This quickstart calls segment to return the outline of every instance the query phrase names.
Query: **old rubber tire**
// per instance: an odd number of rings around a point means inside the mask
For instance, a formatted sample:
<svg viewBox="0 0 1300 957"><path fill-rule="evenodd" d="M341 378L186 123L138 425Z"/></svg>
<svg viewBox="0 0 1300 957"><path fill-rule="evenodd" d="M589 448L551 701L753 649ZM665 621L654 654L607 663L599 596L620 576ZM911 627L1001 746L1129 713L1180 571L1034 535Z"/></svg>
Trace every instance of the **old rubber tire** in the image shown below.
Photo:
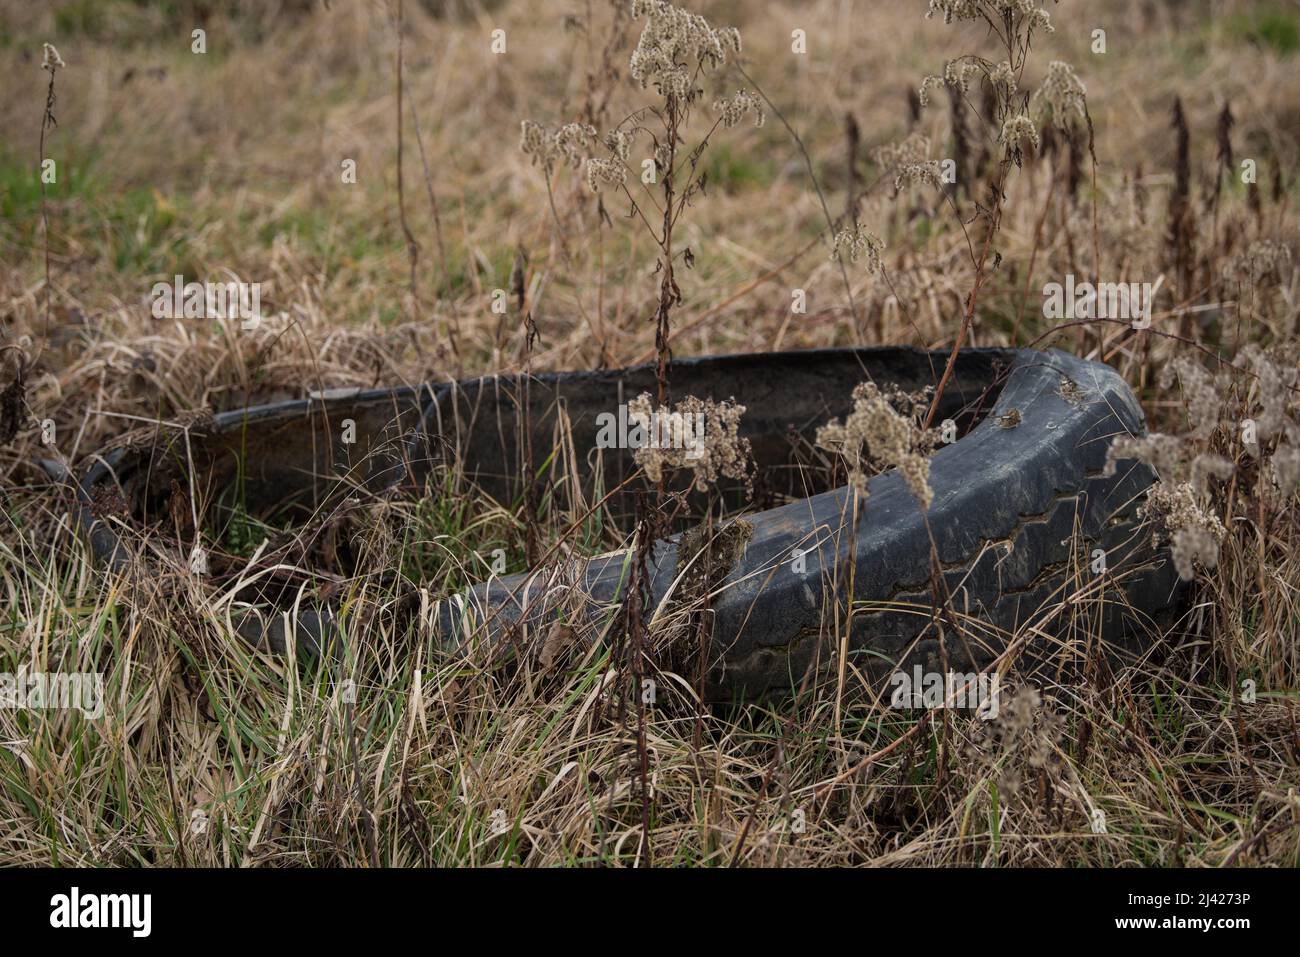
<svg viewBox="0 0 1300 957"><path fill-rule="evenodd" d="M848 646L856 668L872 672L915 661L984 664L1005 651L1009 634L1034 639L1018 651L1021 661L1086 652L1098 642L1111 649L1138 646L1177 611L1183 592L1166 557L1154 550L1135 513L1154 476L1147 467L1124 461L1111 477L1102 472L1111 439L1145 430L1139 405L1119 376L1107 366L1047 350L963 349L938 413L974 429L933 456L929 480L936 496L927 516L954 612L970 627L941 650L932 618L931 549L925 521L897 473L874 477L854 527L850 492L841 488L750 515L722 535L745 541L726 568L712 570L723 589L713 603L706 694L713 699L750 698L795 687L813 660L825 668L829 626L847 615L847 571L852 568L853 596ZM594 446L596 415L655 387L652 366L629 369L500 377L333 394L218 414L205 426L98 455L79 487L78 517L101 563L122 570L134 560L110 523L97 517L91 503L112 484L139 524L166 514L168 489L187 485L186 464L193 461L201 487L215 491L237 480L250 511L299 500L315 511L362 485L377 492L404 484L419 492L430 471L454 456L467 478L507 502L520 494L525 425L542 458L561 414L576 449ZM815 350L674 360L670 370L675 394L738 400L748 406L741 425L759 460L771 465L788 453L790 431L803 434L848 410L853 386L866 377L909 390L936 383L948 355L905 348ZM558 587L555 569L540 569L481 584L439 605L437 627L448 643L539 629L571 602L575 589ZM302 610L296 623L277 612L242 619L236 629L251 642L280 650L292 636L307 652L335 642L334 616L324 607ZM574 576L583 614L601 625L621 597L628 555L621 552L585 562ZM683 558L680 536L655 543L649 569L650 613L664 605ZM587 488L614 488L631 465L629 454L606 455ZM338 425L353 421L357 442L340 447ZM627 515L629 500L608 504ZM1105 571L1094 573L1100 548Z"/></svg>
<svg viewBox="0 0 1300 957"><path fill-rule="evenodd" d="M929 474L934 500L925 517L895 470L871 479L854 528L852 490L841 488L746 517L731 532L741 542L715 599L705 694L709 700L752 699L797 687L812 663L833 668L832 622L845 614L846 572L852 565L853 598L848 648L857 669L873 674L919 663L929 668L985 667L1006 651L1011 635L1024 641L1015 651L1021 665L1088 656L1099 642L1111 650L1140 646L1176 613L1184 592L1167 556L1156 551L1136 512L1155 476L1147 466L1125 460L1107 475L1106 452L1115 436L1145 434L1142 409L1116 371L1055 350L1013 352L1010 372L993 409L968 435L934 453ZM485 582L442 604L439 624L448 640L540 629L557 614L572 614L574 588L544 570ZM582 611L598 629L610 620L627 579L628 554L619 552L588 561L575 578ZM657 542L649 563L649 615L674 596L669 592L682 567L681 536ZM962 620L961 637L933 625L931 532L952 608Z"/></svg>

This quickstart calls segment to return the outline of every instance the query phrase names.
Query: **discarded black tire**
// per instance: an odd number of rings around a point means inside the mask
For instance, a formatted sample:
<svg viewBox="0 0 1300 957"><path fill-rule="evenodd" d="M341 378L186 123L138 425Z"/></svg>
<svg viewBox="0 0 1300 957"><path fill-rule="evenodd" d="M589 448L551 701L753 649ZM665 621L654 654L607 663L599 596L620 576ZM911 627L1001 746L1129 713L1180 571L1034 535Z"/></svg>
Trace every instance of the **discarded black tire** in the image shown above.
<svg viewBox="0 0 1300 957"><path fill-rule="evenodd" d="M1030 634L1032 647L1015 649L1025 661L1101 642L1114 649L1133 646L1176 614L1182 592L1167 556L1155 552L1135 512L1154 476L1147 467L1123 461L1111 476L1102 474L1107 448L1116 435L1144 433L1143 415L1133 395L1114 370L1055 351L972 349L962 351L938 414L971 431L933 456L930 480L936 496L927 516L951 603L971 628L942 649L933 622L931 541L922 514L895 472L873 478L854 531L849 491L834 489L747 516L729 529L735 561L717 571L723 587L714 601L705 693L710 700L750 699L797 686L813 661L824 664L827 623L851 614L848 647L856 666L870 672L920 662L983 667L1005 651L1009 634ZM123 542L92 505L110 485L125 502L132 521L145 526L167 512L169 491L179 481L214 491L237 481L249 510L292 507L314 512L351 494L422 490L433 469L454 462L467 479L507 502L522 490L527 440L544 450L561 416L577 448L593 448L597 415L655 387L652 366L624 370L494 377L389 390L352 391L218 414L208 424L101 455L78 485L79 516L99 560L116 568L133 560ZM804 434L847 411L853 386L867 377L911 391L936 382L948 354L910 349L844 349L676 360L669 371L675 395L737 400L747 406L741 429L779 486L792 432ZM561 613L608 621L625 585L626 552L586 561L561 584L553 568L492 580L440 603L436 625L448 643L504 635L526 638ZM289 640L316 651L335 639L330 608L323 606L285 614L252 612L235 626L250 642L282 651ZM680 535L656 543L649 566L651 612L674 599L672 584L685 557ZM630 454L616 453L585 464L589 488L613 489L630 469ZM610 507L629 513L632 501L615 498ZM351 424L352 442L340 440L344 422ZM793 477L782 495L797 495Z"/></svg>
<svg viewBox="0 0 1300 957"><path fill-rule="evenodd" d="M1142 411L1124 381L1109 367L1060 353L1023 350L1001 354L1008 375L993 408L967 436L934 454L929 478L935 496L926 521L897 471L873 478L853 531L851 490L841 488L737 520L719 553L732 557L720 592L711 604L713 621L703 693L708 700L752 699L798 687L811 666L830 667L826 622L845 615L850 565L853 597L847 648L859 672L876 674L921 664L929 670L989 667L1007 650L1010 635L1029 635L1015 651L1019 667L1082 658L1094 652L1138 648L1177 613L1183 589L1166 555L1156 552L1136 512L1155 474L1143 464L1123 462L1106 475L1106 453L1116 435L1145 433ZM609 621L627 583L626 552L591 560L565 582L543 571L486 582L443 604L440 624L454 638L544 627L557 614L572 614L575 589L588 619ZM690 555L684 555L680 536L656 544L649 566L650 610L663 609ZM965 623L960 640L951 632L943 648L936 628L931 533L951 606ZM965 408L979 382L965 381L958 390ZM994 356L976 351L962 359Z"/></svg>

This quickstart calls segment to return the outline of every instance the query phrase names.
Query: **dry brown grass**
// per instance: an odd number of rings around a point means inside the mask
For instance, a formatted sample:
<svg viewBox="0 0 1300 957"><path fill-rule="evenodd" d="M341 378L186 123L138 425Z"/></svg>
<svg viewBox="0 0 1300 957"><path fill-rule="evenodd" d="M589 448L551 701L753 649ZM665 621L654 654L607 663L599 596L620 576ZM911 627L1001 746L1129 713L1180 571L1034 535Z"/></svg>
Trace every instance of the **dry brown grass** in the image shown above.
<svg viewBox="0 0 1300 957"><path fill-rule="evenodd" d="M106 714L0 710L0 861L28 864L632 864L1292 865L1300 859L1300 734L1297 730L1300 553L1294 491L1278 495L1239 439L1238 418L1260 412L1243 348L1256 342L1294 369L1300 325L1297 270L1228 282L1221 270L1258 240L1297 248L1293 205L1300 112L1294 57L1259 25L1266 4L1068 2L1051 8L1058 32L1036 42L1025 86L1034 87L1050 59L1070 60L1086 83L1097 148L1096 194L1086 155L1031 158L1010 176L992 270L969 333L972 344L1049 343L1114 364L1139 393L1154 429L1182 435L1204 424L1158 376L1179 355L1227 373L1218 425L1190 442L1238 466L1208 501L1227 529L1217 568L1199 574L1194 612L1148 655L1057 686L1034 679L992 727L952 711L916 716L816 687L796 700L732 711L700 711L685 679L664 675L642 731L614 706L630 666L617 643L553 642L546 660L461 662L435 649L431 602L484 573L477 556L503 546L518 565L530 524L523 511L488 501L452 480L424 501L375 503L329 519L355 561L337 574L330 554L271 538L307 593L339 598L354 657L331 668L255 654L232 635L221 586L185 572L189 538L163 528L147 537L164 574L105 579L68 523L66 498L39 471L41 419L57 423L57 458L76 465L135 426L338 386L410 383L476 372L611 366L653 359L658 286L652 241L620 220L628 210L607 197L608 226L578 173L557 170L551 185L517 148L519 119L621 118L635 101L627 82L605 79L602 32L564 31L568 3L405 4L405 215L419 247L414 296L395 196L394 8L381 3L286 4L278 17L247 3L207 20L208 54L189 54L190 22L135 3L38 5L0 2L0 305L5 385L27 360L19 435L0 451L4 520L0 533L0 670L103 671ZM867 188L857 218L885 238L888 281L850 269L855 317L801 153L779 121L718 144L708 190L680 228L695 257L672 318L677 355L851 344L951 346L973 276L969 243L983 238L970 193L954 198L970 237L934 189L893 190L874 164L846 168L845 115L853 115L863 157L919 128L942 154L953 140L946 102L910 118L907 94L957 52L986 48L983 30L923 20L921 4L748 4L718 0L702 12L743 29L745 67L801 137L834 216L849 208L848 182ZM1151 331L1098 322L1053 329L1040 308L1041 284L1069 273L1150 281L1165 276ZM269 282L270 321L257 331L149 317L150 286L175 274ZM44 243L35 170L47 76L38 68L45 39L64 55L46 153L61 164L49 198L53 328L45 329ZM585 555L621 541L611 526L542 512L541 550ZM1234 158L1258 160L1258 194L1228 178L1214 200L1217 117L1231 104ZM1181 161L1169 118L1177 96L1186 117L1189 224L1180 244L1166 234ZM241 568L262 531L253 523L210 542L219 568ZM1083 574L1042 616L1067 616L1088 640L1088 587ZM665 621L648 648L677 640L690 623ZM437 200L447 258L440 260L429 188ZM542 334L528 350L520 297ZM1109 53L1088 52L1093 27L1107 29ZM809 56L789 53L793 28L807 31ZM807 291L808 315L790 314L791 289ZM357 160L357 185L340 183L341 159ZM509 290L510 313L491 312L493 289ZM507 55L488 52L494 28L507 30Z"/></svg>

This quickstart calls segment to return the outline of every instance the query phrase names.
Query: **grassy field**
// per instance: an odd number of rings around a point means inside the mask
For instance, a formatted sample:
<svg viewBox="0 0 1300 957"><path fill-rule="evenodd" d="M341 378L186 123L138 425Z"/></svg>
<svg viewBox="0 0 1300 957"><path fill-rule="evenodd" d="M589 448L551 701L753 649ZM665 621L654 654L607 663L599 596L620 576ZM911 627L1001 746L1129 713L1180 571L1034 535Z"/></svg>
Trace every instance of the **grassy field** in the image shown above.
<svg viewBox="0 0 1300 957"><path fill-rule="evenodd" d="M676 301L665 304L654 191L637 184L649 138L636 142L626 190L591 191L583 168L537 163L521 149L521 122L591 124L600 136L662 97L633 81L628 65L644 22L605 0L0 1L0 595L0 671L102 673L104 712L0 708L0 863L83 865L1002 865L1293 866L1300 862L1299 282L1295 207L1300 139L1300 6L1293 2L1073 0L1045 4L1055 31L1036 30L1007 104L1031 111L1053 60L1069 63L1086 89L1087 119L1007 141L978 71L963 98L935 86L919 105L921 81L961 55L1009 59L989 23L926 18L925 2L702 0L692 9L741 33L743 51L700 76L706 96L688 119L706 179L674 224ZM1144 659L1060 685L1016 681L999 719L893 710L824 681L793 700L702 711L683 679L638 721L606 706L637 673L618 646L579 642L499 668L450 655L434 643L427 607L487 572L481 557L503 548L511 572L524 569L530 535L546 553L593 554L627 543L625 530L489 499L451 479L419 500L381 498L317 520L349 562L253 515L210 521L136 529L151 569L104 575L69 517L70 493L36 463L51 458L76 473L105 447L196 416L338 387L410 384L493 372L610 368L656 359L658 327L677 356L845 345L1051 345L1112 364L1140 396L1152 430L1175 438L1152 454L1179 513L1152 528L1196 560L1192 610ZM227 590L234 577L272 559L297 569L303 598L340 601L352 654L345 671L254 652L231 632ZM1047 319L1041 289L1070 275L1159 284L1151 328ZM261 282L263 324L153 317L150 290L173 277ZM856 225L883 241L880 269L832 257L833 236ZM767 119L711 129L713 98L754 91ZM955 190L925 182L947 157L960 169ZM195 543L210 555L209 575L190 568Z"/></svg>

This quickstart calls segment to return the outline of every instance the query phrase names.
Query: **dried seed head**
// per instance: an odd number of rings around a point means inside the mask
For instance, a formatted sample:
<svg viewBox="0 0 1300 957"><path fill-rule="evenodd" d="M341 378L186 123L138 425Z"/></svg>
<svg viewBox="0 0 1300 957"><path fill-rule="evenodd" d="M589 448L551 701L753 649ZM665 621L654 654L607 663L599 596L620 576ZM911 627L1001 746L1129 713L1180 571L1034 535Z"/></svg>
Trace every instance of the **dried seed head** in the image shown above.
<svg viewBox="0 0 1300 957"><path fill-rule="evenodd" d="M986 18L991 14L1000 19L1006 14L1022 16L1028 29L1040 27L1051 31L1050 15L1034 0L930 0L927 19L939 14L946 24L958 21Z"/></svg>
<svg viewBox="0 0 1300 957"><path fill-rule="evenodd" d="M881 254L885 245L883 240L855 224L852 228L843 228L834 237L831 259L842 261L846 255L850 262L856 263L861 255L866 257L866 266L869 272L878 273L882 270Z"/></svg>
<svg viewBox="0 0 1300 957"><path fill-rule="evenodd" d="M1108 450L1105 471L1107 477L1114 476L1117 462L1121 460L1132 459L1150 466L1166 481L1172 480L1179 470L1183 455L1182 441L1177 437L1158 433L1152 433L1144 437L1122 436L1114 440Z"/></svg>
<svg viewBox="0 0 1300 957"><path fill-rule="evenodd" d="M905 187L919 185L927 185L939 188L942 184L941 165L938 160L930 160L925 162L909 164L900 168L895 177L895 190L900 191Z"/></svg>
<svg viewBox="0 0 1300 957"><path fill-rule="evenodd" d="M575 170L581 167L588 145L596 137L596 130L588 125L577 123L567 124L552 132L540 124L526 120L521 123L520 150L532 158L533 165L541 165L549 175L559 161Z"/></svg>
<svg viewBox="0 0 1300 957"><path fill-rule="evenodd" d="M571 169L579 169L585 157L586 147L596 137L596 130L592 126L576 123L563 125L556 133L554 139L557 153Z"/></svg>
<svg viewBox="0 0 1300 957"><path fill-rule="evenodd" d="M924 77L918 92L918 100L921 107L928 106L930 101L930 90L943 84L943 78L931 74Z"/></svg>
<svg viewBox="0 0 1300 957"><path fill-rule="evenodd" d="M1012 149L1017 149L1023 140L1028 139L1036 150L1040 145L1040 139L1037 127L1027 114L1009 114L1003 124L999 140Z"/></svg>
<svg viewBox="0 0 1300 957"><path fill-rule="evenodd" d="M883 394L873 382L865 382L854 388L853 408L842 424L835 420L820 428L816 436L816 445L843 456L849 467L850 480L862 495L866 494L869 467L897 467L912 494L925 510L929 508L934 494L928 484L929 468L928 452L933 448L933 438L917 423L918 413L927 405L922 395ZM895 408L896 404L905 406L913 415L905 415Z"/></svg>
<svg viewBox="0 0 1300 957"><path fill-rule="evenodd" d="M1196 492L1204 492L1208 490L1208 479L1212 477L1220 481L1225 481L1232 476L1235 470L1234 464L1229 460L1221 456L1210 453L1203 453L1196 456L1191 463L1191 483Z"/></svg>
<svg viewBox="0 0 1300 957"><path fill-rule="evenodd" d="M1274 361L1258 345L1251 343L1242 349L1241 356L1249 363L1256 375L1253 396L1260 410L1256 416L1258 438L1266 442L1277 435L1283 435L1293 444L1300 444L1300 427L1293 416L1296 399L1295 387L1300 379L1300 370L1293 365Z"/></svg>
<svg viewBox="0 0 1300 957"><path fill-rule="evenodd" d="M649 393L644 393L628 404L628 419L642 428L652 441L635 450L634 459L652 482L659 482L665 470L687 469L694 472L694 486L701 491L706 491L722 476L749 481L752 452L750 441L739 436L738 429L745 407L732 401L715 402L688 396L671 409L655 410ZM666 431L672 433L670 442L655 441Z"/></svg>
<svg viewBox="0 0 1300 957"><path fill-rule="evenodd" d="M763 127L766 117L761 101L758 97L748 91L740 90L733 97L718 99L713 105L714 111L721 114L723 126L727 128L733 127L739 124L746 114L752 111L755 115L755 127Z"/></svg>
<svg viewBox="0 0 1300 957"><path fill-rule="evenodd" d="M930 160L931 140L922 133L913 132L899 142L882 145L872 152L873 160L885 172L894 174L896 191L906 185L922 182L938 185L940 181L940 166L937 160Z"/></svg>
<svg viewBox="0 0 1300 957"><path fill-rule="evenodd" d="M43 46L43 53L42 68L52 73L66 65L62 59L57 49L51 44L47 42Z"/></svg>
<svg viewBox="0 0 1300 957"><path fill-rule="evenodd" d="M586 161L586 183L593 193L597 193L608 187L619 188L626 182L626 168L620 161L594 158Z"/></svg>
<svg viewBox="0 0 1300 957"><path fill-rule="evenodd" d="M1209 569L1218 566L1219 546L1226 532L1221 522L1198 503L1197 493L1190 483L1171 484L1160 482L1152 486L1140 510L1140 514L1152 521L1154 526L1153 539L1158 545L1162 531L1170 540L1172 557L1180 578L1189 582L1194 576L1194 561Z"/></svg>
<svg viewBox="0 0 1300 957"><path fill-rule="evenodd" d="M930 0L929 9L926 15L927 19L939 14L946 25L954 21L972 19L980 15L980 3L976 0Z"/></svg>
<svg viewBox="0 0 1300 957"><path fill-rule="evenodd" d="M630 152L635 139L635 131L627 131L616 129L606 134L603 140L604 145L623 162L627 162L630 156Z"/></svg>
<svg viewBox="0 0 1300 957"><path fill-rule="evenodd" d="M1046 77L1030 99L1030 112L1043 125L1050 123L1059 130L1067 130L1084 125L1086 121L1086 89L1071 66L1063 61L1051 61Z"/></svg>
<svg viewBox="0 0 1300 957"><path fill-rule="evenodd" d="M922 162L929 158L931 146L930 138L920 132L913 132L902 140L895 143L884 144L873 151L873 160L885 169L892 171L904 164Z"/></svg>
<svg viewBox="0 0 1300 957"><path fill-rule="evenodd" d="M1272 240L1256 240L1245 250L1228 261L1222 271L1226 280L1253 285L1269 280L1280 283L1289 277L1291 271L1292 253L1289 246Z"/></svg>
<svg viewBox="0 0 1300 957"><path fill-rule="evenodd" d="M740 51L740 35L735 28L716 29L705 18L674 6L664 0L633 0L631 16L635 19L645 18L646 23L630 61L630 71L633 79L644 89L653 84L665 95L685 96L689 90L695 66L711 68L725 64L728 50L734 54Z"/></svg>
<svg viewBox="0 0 1300 957"><path fill-rule="evenodd" d="M1182 580L1191 581L1194 576L1194 563L1198 562L1207 569L1213 569L1218 565L1220 539L1208 529L1194 526L1175 530L1171 542L1171 553L1177 572Z"/></svg>
<svg viewBox="0 0 1300 957"><path fill-rule="evenodd" d="M981 64L972 59L961 57L950 61L945 65L944 82L950 87L964 95L969 92L971 79L982 72Z"/></svg>
<svg viewBox="0 0 1300 957"><path fill-rule="evenodd" d="M989 74L990 83L999 91L1004 100L1009 99L1017 87L1016 75L1009 60L1003 60Z"/></svg>
<svg viewBox="0 0 1300 957"><path fill-rule="evenodd" d="M1179 356L1162 368L1158 380L1161 389L1170 389L1176 380L1181 386L1192 428L1191 435L1196 438L1208 438L1218 424L1224 403L1223 390L1226 383L1216 380L1201 364L1186 356Z"/></svg>
<svg viewBox="0 0 1300 957"><path fill-rule="evenodd" d="M1283 496L1288 498L1300 490L1300 447L1284 445L1278 447L1270 460L1273 473L1273 478L1279 490Z"/></svg>
<svg viewBox="0 0 1300 957"><path fill-rule="evenodd" d="M535 164L543 160L545 155L547 135L544 127L532 121L524 120L521 124L520 150L527 155L531 156Z"/></svg>

